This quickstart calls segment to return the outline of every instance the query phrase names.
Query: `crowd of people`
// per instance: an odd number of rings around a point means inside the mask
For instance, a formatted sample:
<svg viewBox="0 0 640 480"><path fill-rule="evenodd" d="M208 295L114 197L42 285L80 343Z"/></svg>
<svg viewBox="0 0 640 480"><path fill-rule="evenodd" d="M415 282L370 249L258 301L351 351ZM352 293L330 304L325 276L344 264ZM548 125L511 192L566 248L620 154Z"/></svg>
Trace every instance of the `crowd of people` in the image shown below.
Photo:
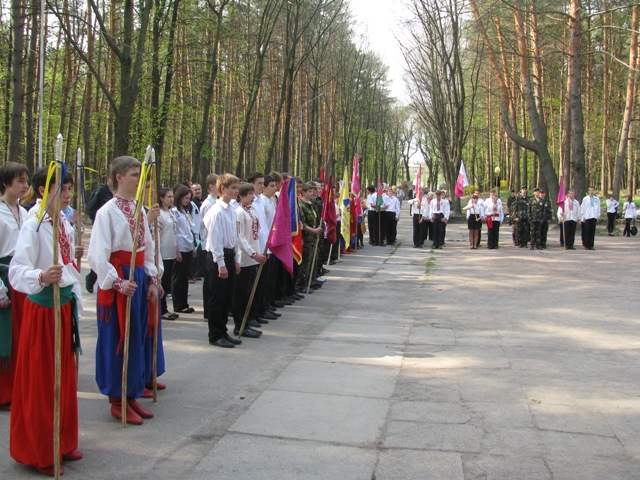
<svg viewBox="0 0 640 480"><path fill-rule="evenodd" d="M323 198L324 185L320 181L306 182L277 172L249 174L244 181L228 173L206 177L207 198L201 199L201 185L184 183L157 191L157 203L141 208L137 199L143 169L139 160L125 155L112 160L106 184L96 190L86 208L93 223L87 251L90 270L84 281L89 294L97 287L96 384L108 401L112 417L138 426L155 415L138 400L153 396L152 389L163 390L166 385L156 381L165 371L161 322L185 315L203 315L208 324L208 342L214 346L229 349L242 345L243 338L260 339L265 325L281 316L277 309L301 300L322 287L327 264L336 263L339 252L347 254L357 250L357 239L329 239L324 220L327 209L335 209L335 217L341 221L336 192ZM53 437L54 347L54 285L59 286L62 348L60 414L60 458L63 462L83 459L78 447L78 421L76 368L80 345L78 321L83 312L79 262L86 250L76 246L76 217L65 217L72 196L73 178L66 172L60 189L47 167L34 173L29 188L29 173L24 165L11 162L0 167L0 222L4 230L0 242L0 406L10 410L10 454L15 460L49 476L55 474L53 442L42 441ZM268 247L282 184L295 185L293 196L301 241L290 270ZM202 280L204 310L200 313L189 304L189 286ZM19 202L27 197L36 201L28 211ZM127 376L123 385L124 351L127 350ZM50 200L59 194L60 213ZM229 316L233 319L233 328L227 329ZM399 215L399 204L390 208ZM385 233L385 242L396 241ZM126 350L125 330L129 330Z"/></svg>

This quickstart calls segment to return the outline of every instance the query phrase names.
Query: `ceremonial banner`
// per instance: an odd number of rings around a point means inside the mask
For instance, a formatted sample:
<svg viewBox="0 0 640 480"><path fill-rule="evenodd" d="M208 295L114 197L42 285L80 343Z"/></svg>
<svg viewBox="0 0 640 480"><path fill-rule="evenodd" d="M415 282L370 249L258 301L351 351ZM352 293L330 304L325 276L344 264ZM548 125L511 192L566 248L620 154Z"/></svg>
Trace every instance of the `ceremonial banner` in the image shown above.
<svg viewBox="0 0 640 480"><path fill-rule="evenodd" d="M302 234L300 216L298 205L296 187L296 182L294 179L290 179L288 194L290 217L290 222L291 240L294 260L300 265L302 261Z"/></svg>
<svg viewBox="0 0 640 480"><path fill-rule="evenodd" d="M381 179L382 178L378 178L377 194L376 201L376 208L379 212L379 210L383 203L383 197L382 199L383 191L383 185Z"/></svg>
<svg viewBox="0 0 640 480"><path fill-rule="evenodd" d="M293 253L291 237L291 219L290 206L288 194L289 181L288 179L283 182L280 193L272 228L267 243L267 247L283 264L286 270L293 275Z"/></svg>
<svg viewBox="0 0 640 480"><path fill-rule="evenodd" d="M345 166L343 179L340 191L339 206L342 214L341 227L341 234L345 242L344 248L348 248L350 240L350 229L351 221L350 202L348 172L347 168Z"/></svg>
<svg viewBox="0 0 640 480"><path fill-rule="evenodd" d="M468 186L469 182L467 176L463 161L462 160L457 181L455 188L455 195L459 198L463 196L464 192L464 187Z"/></svg>
<svg viewBox="0 0 640 480"><path fill-rule="evenodd" d="M330 176L328 184L325 184L322 197L323 199L323 209L322 218L326 225L326 237L331 244L335 243L337 239L337 221L332 176Z"/></svg>
<svg viewBox="0 0 640 480"><path fill-rule="evenodd" d="M556 204L564 211L564 205L566 197L566 196L563 177L561 176L559 183L559 190Z"/></svg>
<svg viewBox="0 0 640 480"><path fill-rule="evenodd" d="M416 178L414 190L415 194L415 197L419 200L420 200L422 196L421 177L421 165L420 163Z"/></svg>

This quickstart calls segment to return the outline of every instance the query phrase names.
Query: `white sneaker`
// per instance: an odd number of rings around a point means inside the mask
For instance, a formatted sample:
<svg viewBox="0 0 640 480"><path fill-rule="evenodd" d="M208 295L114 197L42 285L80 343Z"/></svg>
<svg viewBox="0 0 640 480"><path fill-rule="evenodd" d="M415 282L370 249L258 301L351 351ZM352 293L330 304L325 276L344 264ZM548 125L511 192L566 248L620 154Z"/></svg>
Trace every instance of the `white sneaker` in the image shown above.
<svg viewBox="0 0 640 480"><path fill-rule="evenodd" d="M319 278L318 276L315 280L321 283L322 283L326 282L326 278L325 278L321 276Z"/></svg>

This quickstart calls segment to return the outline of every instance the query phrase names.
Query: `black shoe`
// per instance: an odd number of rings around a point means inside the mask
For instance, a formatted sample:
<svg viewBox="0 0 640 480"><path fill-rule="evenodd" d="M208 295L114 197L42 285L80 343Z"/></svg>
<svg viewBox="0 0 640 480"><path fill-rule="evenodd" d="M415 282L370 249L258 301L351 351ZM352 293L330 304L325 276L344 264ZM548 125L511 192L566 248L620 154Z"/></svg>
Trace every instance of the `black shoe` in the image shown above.
<svg viewBox="0 0 640 480"><path fill-rule="evenodd" d="M259 338L262 333L261 331L255 330L250 327L246 327L242 333L243 338L244 337L251 338ZM237 337L239 334L239 330L234 330L234 333Z"/></svg>
<svg viewBox="0 0 640 480"><path fill-rule="evenodd" d="M576 248L574 247L570 247L571 250L576 250Z"/></svg>
<svg viewBox="0 0 640 480"><path fill-rule="evenodd" d="M275 308L282 308L286 305L283 302L278 300L271 303L271 305Z"/></svg>
<svg viewBox="0 0 640 480"><path fill-rule="evenodd" d="M285 297L285 300L287 300L293 304L297 301L296 298L292 297L294 296L292 295Z"/></svg>
<svg viewBox="0 0 640 480"><path fill-rule="evenodd" d="M318 282L315 282L311 284L311 288L315 290L322 288L322 283Z"/></svg>
<svg viewBox="0 0 640 480"><path fill-rule="evenodd" d="M247 324L249 327L253 327L260 328L261 326L261 324L259 320L257 319L250 319Z"/></svg>
<svg viewBox="0 0 640 480"><path fill-rule="evenodd" d="M322 270L322 275L324 275L330 273L330 271L324 268Z"/></svg>
<svg viewBox="0 0 640 480"><path fill-rule="evenodd" d="M234 348L235 344L224 337L219 338L219 339L212 341L208 342L212 345L224 348Z"/></svg>
<svg viewBox="0 0 640 480"><path fill-rule="evenodd" d="M252 327L256 327L256 328L260 327L265 324L268 324L269 322L268 320L260 318L256 319L258 325L251 325Z"/></svg>
<svg viewBox="0 0 640 480"><path fill-rule="evenodd" d="M88 293L94 293L94 283L90 281L90 279L88 275L85 278L85 286Z"/></svg>
<svg viewBox="0 0 640 480"><path fill-rule="evenodd" d="M175 310L176 312L190 314L195 312L195 309L191 307L186 307L188 308L179 309Z"/></svg>
<svg viewBox="0 0 640 480"><path fill-rule="evenodd" d="M530 250L534 250L535 248L534 244L533 246L532 244L530 247Z"/></svg>
<svg viewBox="0 0 640 480"><path fill-rule="evenodd" d="M292 298L295 298L296 300L300 300L304 299L304 295L303 295L299 293L294 293L296 294L292 295Z"/></svg>
<svg viewBox="0 0 640 480"><path fill-rule="evenodd" d="M266 311L273 315L277 318L281 317L282 314L279 313L274 310L270 310L270 309Z"/></svg>
<svg viewBox="0 0 640 480"><path fill-rule="evenodd" d="M535 247L537 248L535 249L542 250L543 248L543 247L539 245Z"/></svg>
<svg viewBox="0 0 640 480"><path fill-rule="evenodd" d="M293 303L292 301L287 298L283 298L285 299L282 299L278 302L281 303L283 306L288 305L292 305Z"/></svg>
<svg viewBox="0 0 640 480"><path fill-rule="evenodd" d="M242 340L235 338L232 337L226 333L224 335L224 339L225 339L229 342L235 345L239 345L242 344Z"/></svg>
<svg viewBox="0 0 640 480"><path fill-rule="evenodd" d="M275 320L279 317L268 312L266 312L261 315L261 319L268 320Z"/></svg>
<svg viewBox="0 0 640 480"><path fill-rule="evenodd" d="M313 294L314 292L315 291L311 288L303 287L302 290L303 293L306 294Z"/></svg>

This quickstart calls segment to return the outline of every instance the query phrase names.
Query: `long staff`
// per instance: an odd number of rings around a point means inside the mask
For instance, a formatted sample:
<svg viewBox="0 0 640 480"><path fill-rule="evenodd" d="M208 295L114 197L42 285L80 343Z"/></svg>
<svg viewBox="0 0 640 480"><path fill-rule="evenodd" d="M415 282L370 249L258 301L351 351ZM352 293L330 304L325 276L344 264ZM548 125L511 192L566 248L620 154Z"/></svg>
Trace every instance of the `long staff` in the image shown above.
<svg viewBox="0 0 640 480"><path fill-rule="evenodd" d="M158 340L161 320L160 309L160 297L159 293L160 289L158 287L158 294L153 305L153 314L154 324L153 339L152 374L153 396L153 402L157 404L157 368ZM155 160L155 149L151 149L151 155L152 183L150 187L150 192L148 205L150 209L157 199L157 172ZM158 219L154 219L154 261L157 272L159 272L159 264L160 260L159 247ZM156 272L156 283L160 286L160 275Z"/></svg>
<svg viewBox="0 0 640 480"><path fill-rule="evenodd" d="M241 337L245 328L257 288L265 262L260 264L257 272L247 305L244 314L240 329L238 334L238 338ZM267 248L264 249L263 256L266 256L267 252Z"/></svg>
<svg viewBox="0 0 640 480"><path fill-rule="evenodd" d="M145 155L144 162L141 168L141 172L136 199L136 204L134 214L134 229L132 237L133 246L132 247L129 276L129 282L133 282L136 258L139 230L139 222L142 204L142 196L144 189L146 173L151 155L151 147L148 145ZM126 429L127 387L127 380L129 353L130 333L131 303L131 297L127 295L126 304L125 329L123 357L122 388L121 406L122 414L122 427Z"/></svg>
<svg viewBox="0 0 640 480"><path fill-rule="evenodd" d="M55 353L54 406L54 426L53 430L54 438L54 446L53 450L54 460L54 476L56 480L60 478L60 466L61 454L60 437L61 383L61 311L60 289L58 281L52 284L53 289L55 324ZM56 145L55 154L56 158L55 185L56 193L54 199L52 217L53 240L52 244L53 250L53 265L58 265L59 235L60 197L59 190L61 189L62 149L63 136L59 133L56 140ZM45 204L42 208L46 208Z"/></svg>
<svg viewBox="0 0 640 480"><path fill-rule="evenodd" d="M331 258L333 246L333 244L330 244L330 248L328 257L327 258L327 262L326 267L328 268L330 265Z"/></svg>
<svg viewBox="0 0 640 480"><path fill-rule="evenodd" d="M84 179L82 159L82 152L81 148L77 148L76 165L76 213L77 217L76 228L76 247L82 246L82 233L83 229L82 218L82 201L84 193ZM79 272L81 269L81 259L77 259L77 267Z"/></svg>
<svg viewBox="0 0 640 480"><path fill-rule="evenodd" d="M320 235L317 235L314 250L312 264L311 262L309 272L308 279L307 292L311 291L310 290L313 277L312 275L315 269L316 262L319 243L320 237Z"/></svg>

